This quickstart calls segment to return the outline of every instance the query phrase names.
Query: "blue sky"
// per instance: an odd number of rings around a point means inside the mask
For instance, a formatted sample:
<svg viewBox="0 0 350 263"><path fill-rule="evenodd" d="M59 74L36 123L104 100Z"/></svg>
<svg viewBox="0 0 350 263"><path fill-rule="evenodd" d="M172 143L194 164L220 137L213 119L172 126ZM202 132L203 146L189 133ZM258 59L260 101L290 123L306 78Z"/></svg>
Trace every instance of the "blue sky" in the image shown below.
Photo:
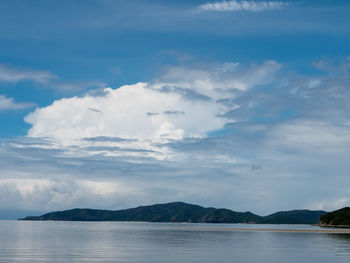
<svg viewBox="0 0 350 263"><path fill-rule="evenodd" d="M349 204L350 200L348 157L350 152L349 84L350 76L350 3L346 1L221 1L198 0L166 1L155 0L111 1L107 0L95 1L0 1L0 164L0 208L50 210L84 206L115 209L144 204L178 201L192 202L207 206L226 207L241 211L249 210L264 214L281 209L309 208L330 210Z"/></svg>

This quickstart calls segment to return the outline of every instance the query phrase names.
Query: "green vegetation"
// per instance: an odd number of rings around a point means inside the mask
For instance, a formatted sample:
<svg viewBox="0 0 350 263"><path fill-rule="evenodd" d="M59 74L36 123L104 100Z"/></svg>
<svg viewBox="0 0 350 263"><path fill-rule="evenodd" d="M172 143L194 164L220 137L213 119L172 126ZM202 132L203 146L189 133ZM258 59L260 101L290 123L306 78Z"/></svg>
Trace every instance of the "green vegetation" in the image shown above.
<svg viewBox="0 0 350 263"><path fill-rule="evenodd" d="M324 215L320 217L320 224L321 226L340 227L350 227L350 209L349 207L345 207L345 208L340 209Z"/></svg>
<svg viewBox="0 0 350 263"><path fill-rule="evenodd" d="M196 205L188 204L181 202L173 202L175 203L159 204L115 211L107 210L85 209L75 209L48 213L41 216L32 216L21 219L24 220L45 220L68 221L134 221L157 222L181 222L204 223L249 223L284 224L315 224L319 222L320 216L327 212L321 211L296 210L285 212L280 212L264 217L259 216L249 212L237 212L226 209L206 208Z"/></svg>
<svg viewBox="0 0 350 263"><path fill-rule="evenodd" d="M272 214L263 218L260 222L260 223L281 224L315 224L319 222L321 216L327 213L324 211L297 210L293 210L291 211L283 211Z"/></svg>

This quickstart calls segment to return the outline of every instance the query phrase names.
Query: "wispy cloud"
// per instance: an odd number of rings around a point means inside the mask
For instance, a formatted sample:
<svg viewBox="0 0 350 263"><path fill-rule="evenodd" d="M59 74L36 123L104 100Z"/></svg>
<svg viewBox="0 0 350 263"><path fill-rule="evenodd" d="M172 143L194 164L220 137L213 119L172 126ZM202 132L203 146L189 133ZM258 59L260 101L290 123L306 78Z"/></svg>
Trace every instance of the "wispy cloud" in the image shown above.
<svg viewBox="0 0 350 263"><path fill-rule="evenodd" d="M7 110L18 110L22 109L29 108L36 106L36 104L32 103L19 102L15 102L13 98L9 98L3 95L0 95L0 111Z"/></svg>
<svg viewBox="0 0 350 263"><path fill-rule="evenodd" d="M51 81L48 86L51 88L64 92L69 92L67 91L75 92L92 88L92 89L105 88L108 84L102 81L73 81L69 82L55 81Z"/></svg>
<svg viewBox="0 0 350 263"><path fill-rule="evenodd" d="M81 81L79 80L63 81L60 76L57 75L48 70L40 70L36 69L20 68L12 65L4 64L0 64L0 82L17 83L23 81L31 81L40 85L45 88L56 90L62 92L69 93L73 93L78 92L83 90L94 89L94 90L104 88L109 85L103 81L87 80Z"/></svg>
<svg viewBox="0 0 350 263"><path fill-rule="evenodd" d="M57 76L49 71L45 70L44 71L31 69L24 69L2 64L0 64L0 81L5 82L10 82L14 83L22 81L34 81L34 82L43 84L48 82L49 80L58 78Z"/></svg>
<svg viewBox="0 0 350 263"><path fill-rule="evenodd" d="M235 0L231 1L225 1L208 3L201 5L198 7L198 11L214 11L218 12L237 11L259 12L267 10L271 10L280 9L285 7L290 4L289 3L280 1L238 1Z"/></svg>

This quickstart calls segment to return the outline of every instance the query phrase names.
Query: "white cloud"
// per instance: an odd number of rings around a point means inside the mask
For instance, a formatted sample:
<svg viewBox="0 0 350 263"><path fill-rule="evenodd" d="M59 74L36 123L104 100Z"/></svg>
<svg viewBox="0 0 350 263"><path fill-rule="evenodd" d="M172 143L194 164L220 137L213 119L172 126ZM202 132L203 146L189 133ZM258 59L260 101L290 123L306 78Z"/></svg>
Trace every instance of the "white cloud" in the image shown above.
<svg viewBox="0 0 350 263"><path fill-rule="evenodd" d="M225 1L209 3L204 4L198 7L199 12L200 11L215 11L219 12L236 11L240 11L259 12L267 10L272 10L279 9L283 8L289 4L290 3L279 1L238 1L232 0L234 1Z"/></svg>
<svg viewBox="0 0 350 263"><path fill-rule="evenodd" d="M233 97L232 91L237 90L242 91L246 91L256 86L265 84L270 82L275 75L274 74L281 68L280 64L272 60L268 60L261 64L253 65L247 68L245 68L238 63L226 63L215 68L205 69L199 69L179 67L170 68L162 77L158 79L159 84L164 86L165 85L172 87L174 86L188 89L194 92L216 99L220 99L227 96ZM154 84L156 87L157 83Z"/></svg>
<svg viewBox="0 0 350 263"><path fill-rule="evenodd" d="M36 105L33 103L21 103L15 102L13 98L9 98L3 95L0 95L0 111L5 110L17 110L34 107Z"/></svg>
<svg viewBox="0 0 350 263"><path fill-rule="evenodd" d="M50 138L57 141L56 148L60 145L78 145L80 154L87 155L92 153L113 156L121 156L126 155L155 157L159 159L171 156L166 147L162 147L161 144L186 138L201 138L206 137L208 132L222 128L229 121L223 117L225 112L238 106L219 102L222 100L235 98L235 92L244 92L256 86L265 84L272 80L274 74L280 68L279 64L273 61L267 61L260 65L254 65L248 68L240 68L235 63L235 70L228 69L227 65L206 69L170 68L163 76L156 80L148 83L139 83L132 85L126 85L116 89L108 88L101 94L88 94L82 97L74 97L61 99L46 107L37 109L26 117L25 121L33 126L28 133L28 137L41 137ZM102 140L83 140L95 137L121 138L125 140L110 141ZM77 154L76 148L72 148L70 154Z"/></svg>
<svg viewBox="0 0 350 263"><path fill-rule="evenodd" d="M27 132L30 137L51 137L63 140L67 138L75 139L101 136L158 141L170 139L181 139L185 137L203 137L207 131L223 127L224 120L216 117L220 107L215 102L191 101L186 100L179 94L162 92L145 83L139 83L134 85L123 86L118 89L107 88L103 96L86 96L81 98L75 97L59 100L47 107L38 109L33 113L26 117L26 121L34 126ZM166 111L181 111L185 114L177 115L162 114ZM150 116L149 112L161 114Z"/></svg>
<svg viewBox="0 0 350 263"><path fill-rule="evenodd" d="M329 123L320 121L304 120L299 119L299 120L283 123L272 129L269 135L271 139L264 142L269 145L274 145L278 147L283 147L300 151L308 152L327 153L329 154L334 153L348 152L350 145L350 126L342 124L343 125L336 125Z"/></svg>
<svg viewBox="0 0 350 263"><path fill-rule="evenodd" d="M10 82L29 81L27 80L32 81L43 84L52 79L56 79L58 77L49 71L45 71L28 69L21 69L14 67L2 64L2 66L0 63L0 81L5 82Z"/></svg>

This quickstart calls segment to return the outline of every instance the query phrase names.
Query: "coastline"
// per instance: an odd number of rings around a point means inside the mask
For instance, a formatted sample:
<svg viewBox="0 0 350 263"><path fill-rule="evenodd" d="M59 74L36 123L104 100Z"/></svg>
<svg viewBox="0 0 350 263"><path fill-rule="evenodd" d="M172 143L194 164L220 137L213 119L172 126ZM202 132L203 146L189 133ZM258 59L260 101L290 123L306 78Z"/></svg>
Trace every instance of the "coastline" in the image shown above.
<svg viewBox="0 0 350 263"><path fill-rule="evenodd" d="M208 227L210 228L199 228L195 230L202 231L241 231L246 232L244 231L255 232L282 232L301 233L316 233L337 234L350 234L350 229L282 229L266 228L262 229L256 228L212 228Z"/></svg>

